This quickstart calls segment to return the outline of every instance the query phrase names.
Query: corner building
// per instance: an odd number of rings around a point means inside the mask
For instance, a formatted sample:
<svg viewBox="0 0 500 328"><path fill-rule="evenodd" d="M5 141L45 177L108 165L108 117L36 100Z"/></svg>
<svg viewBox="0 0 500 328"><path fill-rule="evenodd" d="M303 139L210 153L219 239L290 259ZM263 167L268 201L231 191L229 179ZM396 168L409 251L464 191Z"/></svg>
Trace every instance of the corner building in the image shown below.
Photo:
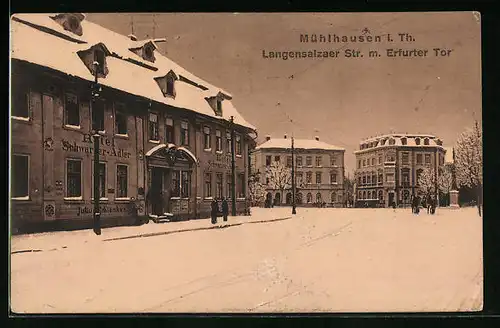
<svg viewBox="0 0 500 328"><path fill-rule="evenodd" d="M432 135L404 134L389 134L361 141L359 149L353 153L356 157L355 184L355 207L389 207L394 202L399 206L410 206L411 196L417 193L418 187L418 179L424 168L429 167L433 168L437 179L440 169L444 164L446 152L442 140Z"/></svg>
<svg viewBox="0 0 500 328"><path fill-rule="evenodd" d="M52 227L90 227L93 211L94 132L98 132L100 145L99 194L103 226L129 224L147 217L161 216L170 213L176 218L201 218L209 216L211 198L231 197L231 130L234 129L235 179L238 214L246 210L248 171L248 148L252 145L255 128L245 120L232 105L230 94L193 75L158 52L157 43L162 39L137 41L134 36L125 37L85 20L84 14L17 14L11 18L11 204L10 208L12 227L20 231L43 230Z"/></svg>
<svg viewBox="0 0 500 328"><path fill-rule="evenodd" d="M320 141L318 136L314 139L294 139L295 157L295 172L297 193L296 198L296 206L316 206L323 203L330 207L345 207L344 174L344 155L345 149ZM261 181L266 187L266 199L276 205L292 205L292 192L291 185L287 185L284 192L270 186L266 173L273 162L282 162L290 171L292 166L291 141L285 134L284 138L272 138L268 135L265 142L257 146L252 155L252 171L258 174Z"/></svg>

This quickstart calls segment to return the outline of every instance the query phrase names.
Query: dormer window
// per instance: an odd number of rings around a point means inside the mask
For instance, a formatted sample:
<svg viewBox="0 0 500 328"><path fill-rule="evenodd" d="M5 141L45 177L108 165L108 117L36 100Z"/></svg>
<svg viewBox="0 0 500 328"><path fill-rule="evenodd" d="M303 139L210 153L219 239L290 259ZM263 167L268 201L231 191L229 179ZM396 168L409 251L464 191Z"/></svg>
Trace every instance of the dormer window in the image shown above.
<svg viewBox="0 0 500 328"><path fill-rule="evenodd" d="M429 145L429 140L430 139L426 138L424 140L424 145Z"/></svg>
<svg viewBox="0 0 500 328"><path fill-rule="evenodd" d="M107 48L106 48L104 44L100 43L87 50L79 51L78 54L80 58L84 63L87 67L93 76L97 74L99 78L100 77L104 78L108 74L108 70L106 62L106 57L111 54Z"/></svg>
<svg viewBox="0 0 500 328"><path fill-rule="evenodd" d="M64 13L51 17L51 18L61 25L65 30L70 31L70 32L79 36L82 36L83 34L81 23L85 18L85 15L77 13Z"/></svg>
<svg viewBox="0 0 500 328"><path fill-rule="evenodd" d="M420 138L415 138L415 141L416 145L420 145L421 141L420 142Z"/></svg>
<svg viewBox="0 0 500 328"><path fill-rule="evenodd" d="M104 76L105 60L105 52L100 49L95 49L94 52L94 60L93 64L95 65L95 70L96 70L98 74L103 74Z"/></svg>
<svg viewBox="0 0 500 328"><path fill-rule="evenodd" d="M143 59L150 62L155 62L156 59L154 55L154 51L158 48L157 47L154 41L149 41L139 47L131 48L128 49Z"/></svg>
<svg viewBox="0 0 500 328"><path fill-rule="evenodd" d="M395 139L391 138L389 140L389 145L395 145Z"/></svg>
<svg viewBox="0 0 500 328"><path fill-rule="evenodd" d="M401 141L402 145L407 145L407 139L405 138L401 138Z"/></svg>
<svg viewBox="0 0 500 328"><path fill-rule="evenodd" d="M217 99L217 107L216 105L217 111L218 113L222 113L222 101L221 99Z"/></svg>
<svg viewBox="0 0 500 328"><path fill-rule="evenodd" d="M385 145L386 141L386 139L382 139L381 141L381 145Z"/></svg>
<svg viewBox="0 0 500 328"><path fill-rule="evenodd" d="M176 94L175 86L175 82L178 78L176 74L172 71L171 71L162 77L156 78L155 79L159 86L162 92L165 97L168 96L174 98L175 98Z"/></svg>

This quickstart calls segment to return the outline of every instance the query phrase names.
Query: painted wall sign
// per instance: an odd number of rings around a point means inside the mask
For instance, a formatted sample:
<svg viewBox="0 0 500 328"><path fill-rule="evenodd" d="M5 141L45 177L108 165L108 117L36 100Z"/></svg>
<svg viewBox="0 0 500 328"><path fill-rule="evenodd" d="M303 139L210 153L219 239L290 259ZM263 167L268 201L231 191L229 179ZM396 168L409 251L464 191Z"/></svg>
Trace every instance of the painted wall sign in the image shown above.
<svg viewBox="0 0 500 328"><path fill-rule="evenodd" d="M125 204L123 205L114 205L100 206L100 211L101 215L119 213L135 214L135 210L131 204ZM93 213L93 206L79 206L77 210L77 216L81 216L92 215Z"/></svg>
<svg viewBox="0 0 500 328"><path fill-rule="evenodd" d="M214 168L218 168L227 169L231 168L231 156L228 154L225 155L221 154L216 154L215 160L208 160L207 164L209 169Z"/></svg>
<svg viewBox="0 0 500 328"><path fill-rule="evenodd" d="M85 144L83 145L79 144L75 141L72 142L64 139L61 140L62 147L62 151L77 152L92 154L93 152L93 147L91 146L93 142L93 138L89 135L84 134L83 141ZM99 151L100 155L107 156L111 156L125 158L130 158L132 154L124 149L115 147L113 142L108 138L103 137L101 140L101 145L109 147L111 148L100 148Z"/></svg>

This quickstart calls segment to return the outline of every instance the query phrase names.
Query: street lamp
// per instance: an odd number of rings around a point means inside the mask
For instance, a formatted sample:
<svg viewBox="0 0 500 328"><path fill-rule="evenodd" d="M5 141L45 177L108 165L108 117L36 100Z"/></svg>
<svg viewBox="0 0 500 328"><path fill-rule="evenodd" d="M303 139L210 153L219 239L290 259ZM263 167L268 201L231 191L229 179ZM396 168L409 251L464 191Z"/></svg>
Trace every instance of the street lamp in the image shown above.
<svg viewBox="0 0 500 328"><path fill-rule="evenodd" d="M98 132L98 127L94 126L92 130L94 146L94 177L93 182L94 186L94 200L93 223L93 230L96 235L101 235L100 212L100 201L99 178L99 173L100 169L99 165L100 141L100 136ZM98 100L97 99L99 96L100 88L98 84L98 71L99 63L96 61L94 61L95 78L94 83L92 87L92 107L93 115L97 114L94 112L97 108L96 104Z"/></svg>
<svg viewBox="0 0 500 328"><path fill-rule="evenodd" d="M295 154L294 147L294 138L292 135L291 142L291 146L292 166L292 171L291 175L292 183L292 214L296 214L296 186L295 175L294 152Z"/></svg>

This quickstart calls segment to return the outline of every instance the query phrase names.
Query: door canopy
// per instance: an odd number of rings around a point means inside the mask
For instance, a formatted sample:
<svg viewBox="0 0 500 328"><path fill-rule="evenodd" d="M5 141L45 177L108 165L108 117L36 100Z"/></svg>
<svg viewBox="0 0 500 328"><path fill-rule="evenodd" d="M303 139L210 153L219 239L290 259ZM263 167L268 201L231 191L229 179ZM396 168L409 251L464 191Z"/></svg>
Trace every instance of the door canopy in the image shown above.
<svg viewBox="0 0 500 328"><path fill-rule="evenodd" d="M164 159L171 165L173 165L179 161L183 162L187 161L198 165L198 160L192 152L184 147L178 147L173 144L159 144L148 151L145 155L147 158L151 158Z"/></svg>

